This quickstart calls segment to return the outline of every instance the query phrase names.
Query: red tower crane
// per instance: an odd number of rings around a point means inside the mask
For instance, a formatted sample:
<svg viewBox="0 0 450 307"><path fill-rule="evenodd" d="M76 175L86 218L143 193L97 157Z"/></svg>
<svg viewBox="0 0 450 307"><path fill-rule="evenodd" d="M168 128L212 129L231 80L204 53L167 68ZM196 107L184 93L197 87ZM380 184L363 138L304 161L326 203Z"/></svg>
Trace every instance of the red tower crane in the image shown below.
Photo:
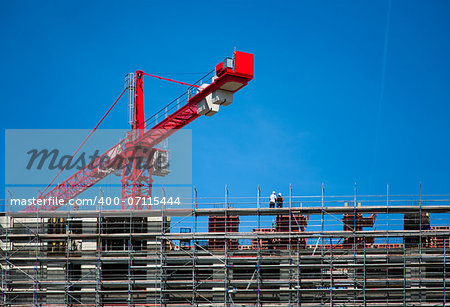
<svg viewBox="0 0 450 307"><path fill-rule="evenodd" d="M162 156L163 152L155 148L157 144L202 115L211 116L218 112L220 106L227 106L232 102L234 93L246 86L249 81L253 79L254 69L254 59L253 54L235 51L232 58L227 58L216 66L214 76L210 84L192 85L187 93L186 103L164 119L149 129L145 129L143 86L143 77L148 74L138 70L135 76L128 84L129 89L134 91L132 124L132 129L125 138L80 170L46 193L40 195L37 199L62 199L64 203L80 194L111 174L122 171L122 200L151 197L154 167L155 161ZM26 211L57 210L62 204L37 206L36 203L27 208ZM132 202L131 209L142 209L142 202ZM173 80L157 77L169 81ZM128 205L121 208L126 209Z"/></svg>

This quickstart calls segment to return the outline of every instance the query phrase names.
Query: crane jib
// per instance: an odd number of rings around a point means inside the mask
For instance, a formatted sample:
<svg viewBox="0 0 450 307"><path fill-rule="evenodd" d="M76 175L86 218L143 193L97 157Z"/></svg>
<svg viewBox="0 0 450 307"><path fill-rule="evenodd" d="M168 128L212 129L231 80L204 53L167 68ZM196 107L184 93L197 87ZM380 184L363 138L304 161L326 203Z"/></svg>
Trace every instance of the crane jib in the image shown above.
<svg viewBox="0 0 450 307"><path fill-rule="evenodd" d="M231 103L233 94L245 86L249 81L253 79L253 54L235 51L232 61L228 58L216 66L216 71L211 84L204 84L198 88L198 92L193 96L189 98L186 104L148 130L140 129L142 133L138 133L133 137L128 138L121 141L92 162L87 166L74 174L44 195L39 196L40 199L58 198L66 202L82 193L114 172L114 168L102 168L100 166L105 157L110 157L114 154L115 159L126 152L119 153L119 148L134 148L141 146L152 148L163 140L168 137L194 120L201 115L206 115L210 116L217 113L220 105L226 106ZM25 211L52 210L58 209L61 205L47 205L39 207L35 204L25 209Z"/></svg>

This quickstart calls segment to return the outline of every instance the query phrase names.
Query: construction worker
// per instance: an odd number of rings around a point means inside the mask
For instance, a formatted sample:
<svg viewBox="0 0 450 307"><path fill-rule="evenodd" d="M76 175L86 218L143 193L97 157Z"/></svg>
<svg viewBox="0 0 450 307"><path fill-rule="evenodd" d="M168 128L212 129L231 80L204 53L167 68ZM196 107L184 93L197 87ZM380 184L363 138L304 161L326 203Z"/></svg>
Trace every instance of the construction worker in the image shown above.
<svg viewBox="0 0 450 307"><path fill-rule="evenodd" d="M270 196L270 200L269 204L270 208L275 208L276 197L276 193L274 190Z"/></svg>
<svg viewBox="0 0 450 307"><path fill-rule="evenodd" d="M281 194L282 193L278 193L278 195L276 199L277 207L278 208L282 208L283 206L283 198Z"/></svg>

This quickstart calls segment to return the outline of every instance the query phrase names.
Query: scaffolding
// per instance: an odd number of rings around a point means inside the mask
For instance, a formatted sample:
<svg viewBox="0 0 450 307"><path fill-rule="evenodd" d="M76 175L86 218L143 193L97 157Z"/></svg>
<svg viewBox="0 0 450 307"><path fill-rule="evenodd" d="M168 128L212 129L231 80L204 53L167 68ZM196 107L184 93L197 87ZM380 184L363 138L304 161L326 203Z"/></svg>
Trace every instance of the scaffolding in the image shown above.
<svg viewBox="0 0 450 307"><path fill-rule="evenodd" d="M306 197L289 195L282 208L269 208L267 197L261 197L259 188L256 197L229 197L227 189L225 199L197 198L186 201L187 207L128 211L96 210L23 212L6 212L1 217L1 230L2 306L343 306L443 306L447 301L446 284L449 276L446 257L450 240L450 195L421 195L317 196Z"/></svg>

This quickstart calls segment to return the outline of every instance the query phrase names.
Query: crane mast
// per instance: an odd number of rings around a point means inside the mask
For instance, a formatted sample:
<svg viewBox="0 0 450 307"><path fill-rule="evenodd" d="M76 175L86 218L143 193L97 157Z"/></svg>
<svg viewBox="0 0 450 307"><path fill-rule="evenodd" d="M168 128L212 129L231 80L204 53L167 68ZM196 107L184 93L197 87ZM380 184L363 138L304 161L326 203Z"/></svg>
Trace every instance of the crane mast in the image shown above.
<svg viewBox="0 0 450 307"><path fill-rule="evenodd" d="M216 66L214 76L210 84L205 83L197 87L195 94L188 98L186 104L182 106L164 119L149 129L145 129L143 78L146 74L142 71L137 71L134 80L134 100L132 122L132 129L125 138L90 163L45 194L38 197L42 199L49 199L54 196L66 202L82 193L111 174L116 173L121 169L122 175L122 200L137 197L151 197L152 191L152 177L153 167L142 168L137 164L152 165L155 155L158 151L155 146L178 130L184 127L201 115L212 116L219 111L220 106L227 106L232 103L234 93L246 86L249 81L253 79L254 69L254 59L253 54L235 51L232 58L227 58ZM50 205L38 206L34 204L25 209L26 211L51 210L57 210L62 205ZM133 201L132 209L142 209L142 205ZM122 209L128 209L124 205Z"/></svg>
<svg viewBox="0 0 450 307"><path fill-rule="evenodd" d="M151 197L153 179L152 178L152 167L143 168L138 165L139 163L151 165L152 161L147 161L147 159L152 159L154 155L155 151L152 146L143 146L135 143L138 137L144 134L145 130L145 115L144 111L143 80L144 75L143 71L138 70L133 81L134 97L132 122L131 126L132 130L128 135L129 142L125 143L125 148L122 154L122 200L129 200L127 199L137 200L138 197L148 199ZM133 209L142 208L142 203L137 201L131 201ZM123 201L122 209L126 209L126 204L131 203L127 201Z"/></svg>

